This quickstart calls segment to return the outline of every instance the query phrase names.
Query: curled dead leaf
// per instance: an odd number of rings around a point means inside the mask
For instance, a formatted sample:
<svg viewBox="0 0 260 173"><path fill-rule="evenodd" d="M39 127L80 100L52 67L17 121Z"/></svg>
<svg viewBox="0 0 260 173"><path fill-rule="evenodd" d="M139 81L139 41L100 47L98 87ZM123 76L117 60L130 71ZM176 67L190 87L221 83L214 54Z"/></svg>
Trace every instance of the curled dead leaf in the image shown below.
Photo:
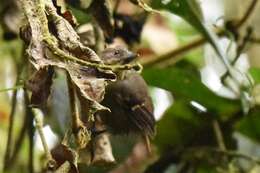
<svg viewBox="0 0 260 173"><path fill-rule="evenodd" d="M32 92L31 100L31 104L36 107L45 107L49 96L51 91L52 79L54 72L54 71L53 67L49 66L45 66L47 67L42 68L34 73L31 79L28 80L27 84L27 88L29 88Z"/></svg>
<svg viewBox="0 0 260 173"><path fill-rule="evenodd" d="M57 172L61 170L68 171L68 173L78 173L78 169L77 164L78 156L77 152L65 145L61 144L58 144L51 152L52 156L56 162L57 164L58 169L55 171L58 173L64 173L62 172ZM67 164L69 163L70 165Z"/></svg>

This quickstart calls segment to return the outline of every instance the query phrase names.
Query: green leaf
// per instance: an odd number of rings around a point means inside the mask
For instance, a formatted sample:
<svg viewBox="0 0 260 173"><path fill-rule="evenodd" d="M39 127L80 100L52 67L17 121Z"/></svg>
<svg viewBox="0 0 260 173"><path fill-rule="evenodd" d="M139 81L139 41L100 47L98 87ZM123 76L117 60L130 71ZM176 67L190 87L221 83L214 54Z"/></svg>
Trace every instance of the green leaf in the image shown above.
<svg viewBox="0 0 260 173"><path fill-rule="evenodd" d="M203 22L203 17L202 12L200 6L196 0L172 0L167 3L166 1L160 0L153 0L152 3L152 7L156 9L162 10L166 10L174 14L179 16L185 20L195 28L205 37L215 50L218 55L227 68L231 68L228 60L224 52L221 48L218 43L218 39L215 33L208 29Z"/></svg>
<svg viewBox="0 0 260 173"><path fill-rule="evenodd" d="M254 109L248 114L249 115L243 117L243 118L236 126L237 130L241 132L243 134L247 136L253 140L259 143L260 141L260 108L258 107Z"/></svg>
<svg viewBox="0 0 260 173"><path fill-rule="evenodd" d="M166 150L168 149L166 148L172 147L176 149L177 150L190 144L194 138L195 134L199 132L203 126L201 121L200 121L198 116L194 116L194 113L189 108L187 104L186 104L182 101L176 101L178 102L174 102L174 104L165 114L162 118L157 124L157 133L154 142L161 151Z"/></svg>
<svg viewBox="0 0 260 173"><path fill-rule="evenodd" d="M250 68L249 72L253 78L255 82L256 83L260 83L260 68Z"/></svg>
<svg viewBox="0 0 260 173"><path fill-rule="evenodd" d="M218 96L210 90L202 83L197 71L182 68L178 68L174 68L160 69L145 69L143 75L149 85L150 85L162 88L171 91L175 97L185 99L188 104L192 101L195 101L208 109L208 111L213 113L217 115L221 115L222 118L226 118L239 110L240 102L238 101L226 99Z"/></svg>
<svg viewBox="0 0 260 173"><path fill-rule="evenodd" d="M217 143L212 123L212 117L208 114L200 113L196 111L184 100L180 99L175 100L173 106L168 109L165 114L162 118L157 124L157 133L155 138L153 142L154 142L161 152L168 151L171 149L178 153L178 152L191 147L202 146L213 146L217 145ZM234 141L232 137L232 131L230 127L224 125L224 123L221 125L225 143L229 147L234 147Z"/></svg>

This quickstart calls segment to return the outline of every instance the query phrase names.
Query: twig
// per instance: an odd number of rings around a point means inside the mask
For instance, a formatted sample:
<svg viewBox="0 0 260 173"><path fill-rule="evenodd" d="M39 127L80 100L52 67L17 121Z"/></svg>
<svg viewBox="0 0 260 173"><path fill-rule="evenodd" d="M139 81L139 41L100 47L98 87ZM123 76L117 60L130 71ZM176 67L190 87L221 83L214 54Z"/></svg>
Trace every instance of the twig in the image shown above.
<svg viewBox="0 0 260 173"><path fill-rule="evenodd" d="M222 132L218 121L217 120L213 120L212 125L213 123L213 127L216 137L219 148L224 151L226 150L226 148Z"/></svg>
<svg viewBox="0 0 260 173"><path fill-rule="evenodd" d="M245 49L247 45L250 40L251 36L253 32L252 28L250 26L247 30L247 32L240 45L237 46L236 54L235 58L231 61L231 65L235 65L235 64L239 58L242 53ZM224 83L225 79L228 77L228 73L226 72L221 78L222 83Z"/></svg>
<svg viewBox="0 0 260 173"><path fill-rule="evenodd" d="M141 59L140 61L143 66L146 67L150 67L160 63L169 59L172 59L180 56L187 53L192 50L199 47L200 46L206 42L206 40L204 37L200 37L186 44L175 49L174 50L162 55L152 58ZM184 58L182 57L177 60Z"/></svg>
<svg viewBox="0 0 260 173"><path fill-rule="evenodd" d="M235 151L231 150L225 150L209 147L193 147L195 148L191 148L187 149L188 153L190 151L196 151L200 150L202 151L213 152L222 154L232 157L242 158L253 162L259 165L260 165L260 159L257 158L250 155L249 155Z"/></svg>
<svg viewBox="0 0 260 173"><path fill-rule="evenodd" d="M16 109L17 101L17 89L14 90L12 97L11 104L11 111L9 117L10 117L9 120L8 137L7 141L5 154L4 159L4 166L3 170L5 171L7 170L9 166L8 166L10 162L9 163L11 156L11 148L13 145L13 130L14 118ZM23 70L23 66L24 66L23 62L21 63L16 63L17 71L17 75L15 85L18 85L20 78L21 75ZM6 88L5 91L7 91Z"/></svg>
<svg viewBox="0 0 260 173"><path fill-rule="evenodd" d="M9 162L11 154L11 150L13 142L13 135L12 137L13 131L14 117L16 108L17 100L17 91L16 89L13 93L12 98L12 103L9 121L8 136L7 141L5 154L4 161L4 169L3 167L4 173L8 168Z"/></svg>
<svg viewBox="0 0 260 173"><path fill-rule="evenodd" d="M16 86L9 88L0 89L0 92L2 92L13 91L11 90L15 91L21 88L23 88L23 85L16 85Z"/></svg>
<svg viewBox="0 0 260 173"><path fill-rule="evenodd" d="M27 126L29 119L29 115L26 114L25 117L22 127L22 128L18 136L19 136L17 140L16 141L14 150L9 162L10 163L14 163L17 158L17 156L21 148L26 132L27 128Z"/></svg>
<svg viewBox="0 0 260 173"><path fill-rule="evenodd" d="M38 132L44 149L47 161L47 167L50 169L54 169L56 166L56 162L52 157L51 153L49 149L44 135L43 128L43 121L41 117L37 111L35 110L33 110L33 113L35 121L35 126Z"/></svg>
<svg viewBox="0 0 260 173"><path fill-rule="evenodd" d="M256 38L252 37L252 39L251 37L249 41L252 43L259 44L260 44L260 38Z"/></svg>
<svg viewBox="0 0 260 173"><path fill-rule="evenodd" d="M26 90L24 90L24 102L26 110L26 118L27 122L26 125L28 130L29 144L29 152L28 165L28 169L29 173L34 173L34 137L35 130L33 122L34 122L34 116L31 107L29 107L30 103L28 94ZM18 147L17 145L16 147Z"/></svg>
<svg viewBox="0 0 260 173"><path fill-rule="evenodd" d="M141 60L141 65L142 63L144 67L150 67L165 61L168 60L178 57L175 62L176 62L186 57L183 56L181 57L178 56L180 56L187 53L192 50L201 46L207 42L207 39L201 36L200 37L188 43L169 52L165 54L152 58L148 58L145 60ZM234 28L237 30L241 28L246 22L253 12L258 1L259 0L252 0L252 2L248 8L245 14L239 21L240 22L235 23L233 27ZM223 37L225 34L225 29L219 29L214 32L220 37Z"/></svg>
<svg viewBox="0 0 260 173"><path fill-rule="evenodd" d="M48 47L52 52L54 54L59 58L71 61L73 61L81 65L97 68L105 70L110 70L114 71L121 70L140 69L141 68L139 64L135 64L117 65L107 65L100 63L91 62L83 60L73 56L66 53L62 50L58 48L55 44L49 37L45 37L43 40L47 45Z"/></svg>
<svg viewBox="0 0 260 173"><path fill-rule="evenodd" d="M252 1L244 15L239 21L236 25L236 27L240 27L246 23L246 22L250 17L253 13L253 12L256 7L258 0L252 0Z"/></svg>

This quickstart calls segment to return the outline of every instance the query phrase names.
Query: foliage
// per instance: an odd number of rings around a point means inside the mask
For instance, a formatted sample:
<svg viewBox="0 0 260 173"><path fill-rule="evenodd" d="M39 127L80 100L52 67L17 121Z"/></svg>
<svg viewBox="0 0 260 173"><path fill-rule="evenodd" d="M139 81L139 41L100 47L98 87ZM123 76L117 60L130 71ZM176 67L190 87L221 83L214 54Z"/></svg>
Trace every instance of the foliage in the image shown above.
<svg viewBox="0 0 260 173"><path fill-rule="evenodd" d="M0 8L1 25L0 54L2 63L0 65L0 81L12 81L13 87L6 87L4 82L0 84L0 130L1 136L5 136L6 147L0 149L2 161L0 165L4 172L46 172L64 173L85 172L143 172L147 173L164 172L211 172L215 173L253 172L260 161L255 154L248 153L240 146L242 138L236 134L242 135L258 144L255 149L259 150L260 123L259 114L259 97L260 68L252 67L248 70L241 70L235 65L248 44L253 40L251 30L246 21L254 11L257 0L253 0L242 19L237 21L224 21L228 24L214 31L204 23L202 10L199 2L195 0L154 0L150 1L136 0L113 1L105 0L60 0L11 0L7 2L2 0ZM200 74L200 68L204 66L203 49L194 49L207 42L211 44L215 55L225 67L219 79L223 88L233 93L233 97L222 97L223 94L206 86ZM152 31L151 37L156 37L157 30L170 31L181 44L171 51L161 54L147 45L155 44L143 39L142 35L150 24ZM156 121L156 131L152 104L147 85L163 89L174 101ZM236 45L235 56L230 58L230 52L224 50L219 37L229 38L230 34L235 37L231 40ZM46 131L47 126L52 129L56 138L52 139ZM172 19L173 14L181 17L179 23ZM137 55L132 52L138 52L142 67L135 59ZM37 141L42 144L44 151L38 150ZM243 27L249 28L245 37L242 33ZM160 96L156 101L165 102ZM6 71L10 71L12 75L4 75ZM158 105L153 106L158 110Z"/></svg>

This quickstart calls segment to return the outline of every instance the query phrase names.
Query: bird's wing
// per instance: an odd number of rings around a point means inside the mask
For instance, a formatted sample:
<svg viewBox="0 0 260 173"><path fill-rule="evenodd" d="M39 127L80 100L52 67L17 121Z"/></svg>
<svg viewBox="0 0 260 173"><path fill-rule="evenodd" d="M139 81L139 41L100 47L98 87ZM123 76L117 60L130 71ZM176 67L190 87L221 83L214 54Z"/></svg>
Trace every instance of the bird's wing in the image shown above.
<svg viewBox="0 0 260 173"><path fill-rule="evenodd" d="M134 104L133 105L132 99L127 99L125 96L124 98L119 96L117 96L117 100L116 98L118 105L119 105L125 109L129 115L129 117L128 117L135 125L139 130L144 132L150 137L154 136L155 130L155 119L153 113L148 110L145 105L144 102L139 102L139 104L137 104L136 100Z"/></svg>

